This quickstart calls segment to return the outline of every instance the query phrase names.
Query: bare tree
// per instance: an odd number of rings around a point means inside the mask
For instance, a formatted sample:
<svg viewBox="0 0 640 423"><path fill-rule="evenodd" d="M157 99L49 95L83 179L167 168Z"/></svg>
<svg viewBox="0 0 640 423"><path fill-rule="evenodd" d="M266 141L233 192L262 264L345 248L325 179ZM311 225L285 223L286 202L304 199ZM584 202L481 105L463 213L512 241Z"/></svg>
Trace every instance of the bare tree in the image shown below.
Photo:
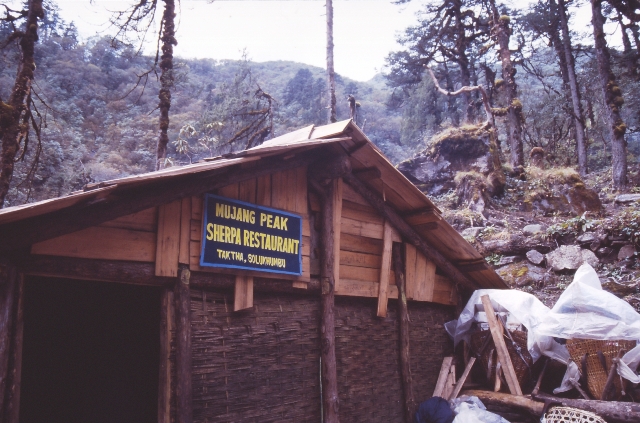
<svg viewBox="0 0 640 423"><path fill-rule="evenodd" d="M511 35L510 18L499 13L495 0L489 0L488 3L491 9L492 21L492 35L498 46L502 69L502 75L505 93L508 103L507 117L508 129L508 141L510 149L510 164L515 167L524 165L524 158L522 138L522 130L524 118L522 111L522 104L517 95L517 85L515 79L516 70L511 59L511 52L509 48L509 44Z"/></svg>
<svg viewBox="0 0 640 423"><path fill-rule="evenodd" d="M161 23L162 31L161 39L162 43L162 54L159 66L161 70L160 82L161 86L159 93L159 107L160 113L159 126L160 132L157 145L156 166L156 170L163 169L166 161L166 153L168 142L169 112L171 105L171 90L174 84L173 65L173 46L178 44L175 37L175 4L174 0L163 0L165 5Z"/></svg>
<svg viewBox="0 0 640 423"><path fill-rule="evenodd" d="M327 72L329 97L328 118L330 123L337 122L337 114L336 107L337 103L335 81L334 60L334 56L333 52L334 48L333 37L333 5L332 0L326 0L326 11L327 33L327 54L326 58L327 62Z"/></svg>
<svg viewBox="0 0 640 423"><path fill-rule="evenodd" d="M575 62L572 51L571 40L568 25L568 20L565 0L558 0L558 13L562 35L562 43L566 65L567 77L569 84L573 109L573 116L575 131L579 173L583 176L587 174L588 170L584 115L581 104L580 93L575 71Z"/></svg>
<svg viewBox="0 0 640 423"><path fill-rule="evenodd" d="M620 190L626 189L627 183L627 150L625 134L627 128L620 114L620 109L625 102L611 67L611 62L604 31L604 25L605 19L602 13L602 0L591 0L592 16L592 22L594 34L596 55L606 109L605 118L610 129L612 160L612 178L615 187Z"/></svg>
<svg viewBox="0 0 640 423"><path fill-rule="evenodd" d="M34 71L36 67L34 56L35 44L38 39L38 21L44 17L42 0L28 0L26 11L13 11L6 6L6 17L1 19L12 23L26 16L24 31L14 27L14 31L7 42L19 40L21 55L21 60L18 66L18 70L13 89L7 103L0 100L0 137L2 144L0 160L0 208L4 207L4 202L9 189L14 169L15 160L22 146L22 152L26 151L29 133L31 125L38 133L39 129L34 120L31 110L33 103L31 99L31 85L34 78Z"/></svg>
<svg viewBox="0 0 640 423"><path fill-rule="evenodd" d="M166 153L168 142L169 112L171 105L171 90L174 84L173 63L173 46L178 45L175 36L175 0L164 0L164 9L160 24L160 29L158 33L158 49L151 69L138 76L138 85L142 82L146 84L149 74L154 73L157 77L157 67L160 68L160 86L158 108L160 112L159 127L159 135L156 154L156 170L163 169L166 162ZM140 0L135 4L126 10L115 13L110 22L119 29L114 38L114 44L118 38L126 38L133 34L138 34L141 48L145 38L154 21L159 0ZM163 53L160 57L160 48Z"/></svg>

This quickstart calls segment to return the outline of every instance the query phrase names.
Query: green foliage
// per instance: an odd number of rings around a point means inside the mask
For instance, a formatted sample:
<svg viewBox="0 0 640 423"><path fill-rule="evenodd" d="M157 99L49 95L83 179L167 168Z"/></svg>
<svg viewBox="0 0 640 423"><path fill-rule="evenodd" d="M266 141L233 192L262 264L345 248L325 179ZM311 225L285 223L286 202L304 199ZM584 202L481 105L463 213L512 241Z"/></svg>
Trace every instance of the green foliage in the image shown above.
<svg viewBox="0 0 640 423"><path fill-rule="evenodd" d="M565 221L549 226L547 230L547 236L555 239L569 234L578 235L581 233L588 231L596 227L597 221L586 218L586 212L580 216L565 220Z"/></svg>

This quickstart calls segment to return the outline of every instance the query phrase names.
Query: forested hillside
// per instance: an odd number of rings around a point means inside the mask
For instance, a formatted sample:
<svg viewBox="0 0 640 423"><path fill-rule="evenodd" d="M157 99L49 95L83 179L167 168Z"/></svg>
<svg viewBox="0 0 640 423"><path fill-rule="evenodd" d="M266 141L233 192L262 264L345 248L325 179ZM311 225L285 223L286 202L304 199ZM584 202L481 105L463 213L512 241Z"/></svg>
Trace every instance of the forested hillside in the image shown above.
<svg viewBox="0 0 640 423"><path fill-rule="evenodd" d="M6 206L58 196L80 188L86 183L154 170L158 129L158 79L155 73L148 73L154 58L136 54L135 47L118 44L114 47L111 38L93 38L81 43L74 25L65 23L54 12L41 28L35 52L36 69L33 97L38 113L35 122L42 122L42 145L38 146L36 135L32 133L17 164ZM323 69L292 62L254 63L240 56L238 61L176 60L169 132L169 165L178 165L245 147L243 143L227 143L233 131L245 123L235 115L244 103L259 103L254 94L259 88L273 98L273 128L266 139L312 124L327 124L325 73ZM337 75L338 119L350 118L346 96L352 93L360 104L358 121L368 135L396 161L409 157L399 146L400 114L386 110L385 102L388 96L384 84L355 82ZM0 58L0 99L8 99L14 83L18 50L14 44L2 50ZM0 39L6 40L10 30L5 24ZM31 166L36 156L40 156L36 167Z"/></svg>

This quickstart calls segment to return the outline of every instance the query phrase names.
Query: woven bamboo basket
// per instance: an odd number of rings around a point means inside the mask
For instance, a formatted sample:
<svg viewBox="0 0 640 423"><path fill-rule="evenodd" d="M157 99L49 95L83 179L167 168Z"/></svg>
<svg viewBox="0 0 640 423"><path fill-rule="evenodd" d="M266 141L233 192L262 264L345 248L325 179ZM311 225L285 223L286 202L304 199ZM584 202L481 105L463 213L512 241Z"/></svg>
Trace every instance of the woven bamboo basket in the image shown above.
<svg viewBox="0 0 640 423"><path fill-rule="evenodd" d="M606 423L606 421L596 414L586 411L568 407L553 407L545 414L545 423Z"/></svg>
<svg viewBox="0 0 640 423"><path fill-rule="evenodd" d="M522 388L531 382L533 366L533 360L527 349L527 332L517 330L510 332L516 345L505 335L505 342L519 383ZM491 332L488 330L479 330L471 334L470 343L470 348L477 357L480 353L479 360L490 384L495 384L496 365L498 360L493 339L490 339L487 346L481 351L487 341L487 337L491 338Z"/></svg>
<svg viewBox="0 0 640 423"><path fill-rule="evenodd" d="M627 352L636 346L636 341L612 340L568 339L566 345L572 360L578 365L579 370L582 376L583 371L582 366L582 358L586 355L586 369L587 373L586 377L588 388L592 396L596 399L601 399L607 379L607 373L611 367L612 359ZM615 394L614 398L609 396L610 399L618 399L621 395L623 387L618 376L613 379L615 390ZM605 359L607 370L604 369L600 358L597 352L601 352Z"/></svg>

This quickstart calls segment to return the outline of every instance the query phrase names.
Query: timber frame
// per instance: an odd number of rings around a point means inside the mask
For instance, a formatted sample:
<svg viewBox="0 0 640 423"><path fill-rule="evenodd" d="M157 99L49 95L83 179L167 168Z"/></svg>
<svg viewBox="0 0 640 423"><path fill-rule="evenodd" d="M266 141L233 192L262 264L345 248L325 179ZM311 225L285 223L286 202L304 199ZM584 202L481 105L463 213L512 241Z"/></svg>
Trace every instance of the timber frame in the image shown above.
<svg viewBox="0 0 640 423"><path fill-rule="evenodd" d="M408 301L457 305L461 290L508 287L481 257L442 217L437 207L396 169L351 120L318 127L310 126L266 142L261 146L186 166L87 185L83 190L60 198L0 210L0 407L1 421L17 423L20 395L23 277L32 275L125 283L162 287L160 374L158 396L158 422L169 423L173 412L179 423L193 422L192 351L190 292L194 289L234 290L233 311L254 309L254 291L319 295L322 303L321 336L323 409L326 422L338 422L340 413L336 369L334 305L337 297L377 298L376 316L387 317L389 299L398 299L401 366L405 419L410 422L415 405L410 366ZM203 196L207 192L302 215L302 276L291 276L250 271L199 267L203 220ZM175 373L170 372L171 333L176 332Z"/></svg>

